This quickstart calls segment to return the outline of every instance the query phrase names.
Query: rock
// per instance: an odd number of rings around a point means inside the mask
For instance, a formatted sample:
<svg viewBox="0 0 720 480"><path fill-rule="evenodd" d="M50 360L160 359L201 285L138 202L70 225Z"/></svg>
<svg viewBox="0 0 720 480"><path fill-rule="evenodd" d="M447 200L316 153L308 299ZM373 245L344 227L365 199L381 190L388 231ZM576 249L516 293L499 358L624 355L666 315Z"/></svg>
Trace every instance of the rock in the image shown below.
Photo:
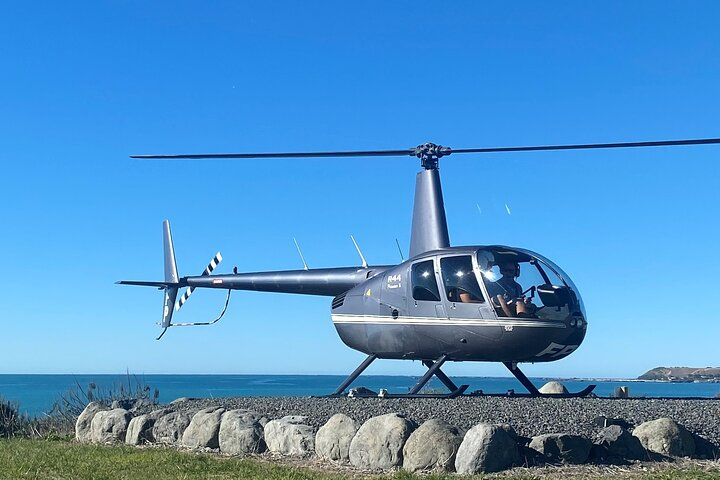
<svg viewBox="0 0 720 480"><path fill-rule="evenodd" d="M91 441L97 443L107 443L124 442L131 415L126 409L117 409L100 411L95 414L91 422Z"/></svg>
<svg viewBox="0 0 720 480"><path fill-rule="evenodd" d="M507 427L485 423L480 423L469 430L465 435L456 455L455 468L458 474L473 474L500 471L509 468L520 460L516 442L514 437Z"/></svg>
<svg viewBox="0 0 720 480"><path fill-rule="evenodd" d="M633 426L631 423L622 418L609 418L601 415L594 418L592 423L597 426L603 428L613 425L619 426L627 430L631 429Z"/></svg>
<svg viewBox="0 0 720 480"><path fill-rule="evenodd" d="M307 419L302 416L286 416L278 420L271 420L265 425L264 432L265 441L269 450L274 453L293 456L306 456L314 453L314 443L315 437L313 428L305 423Z"/></svg>
<svg viewBox="0 0 720 480"><path fill-rule="evenodd" d="M642 444L647 450L664 455L673 456L692 456L695 452L695 443L693 437L683 426L678 424L669 418L660 418L639 425L633 430L632 435L638 438Z"/></svg>
<svg viewBox="0 0 720 480"><path fill-rule="evenodd" d="M134 417L130 420L125 440L125 443L131 445L141 445L149 443L155 443L155 438L153 434L153 428L157 420L162 416L167 415L172 410L162 409Z"/></svg>
<svg viewBox="0 0 720 480"><path fill-rule="evenodd" d="M98 402L90 402L81 413L78 417L75 427L76 440L83 443L88 443L92 441L91 434L91 422L96 413L107 410L107 408Z"/></svg>
<svg viewBox="0 0 720 480"><path fill-rule="evenodd" d="M318 431L315 438L315 451L319 458L336 462L349 462L349 455L350 443L357 432L359 428L359 424L345 414L337 413L332 416Z"/></svg>
<svg viewBox="0 0 720 480"><path fill-rule="evenodd" d="M696 434L691 433L695 444L695 450L694 457L701 459L708 459L717 460L720 456L720 448L708 440Z"/></svg>
<svg viewBox="0 0 720 480"><path fill-rule="evenodd" d="M379 393L362 386L351 388L347 396L350 398L360 397L358 398L367 397L377 397Z"/></svg>
<svg viewBox="0 0 720 480"><path fill-rule="evenodd" d="M208 448L215 449L219 448L219 442L218 438L221 418L225 410L218 407L210 407L199 411L193 416L190 423L183 433L181 442L183 446L194 448Z"/></svg>
<svg viewBox="0 0 720 480"><path fill-rule="evenodd" d="M266 449L266 444L264 440L264 426L267 422L267 418L249 410L238 409L224 412L221 419L219 434L219 447L221 452L234 455L252 453L263 453Z"/></svg>
<svg viewBox="0 0 720 480"><path fill-rule="evenodd" d="M128 410L132 412L130 413L138 412L140 413L147 412L156 404L153 400L146 398L141 398L134 401L132 407Z"/></svg>
<svg viewBox="0 0 720 480"><path fill-rule="evenodd" d="M154 443L154 437L152 433L152 430L155 423L156 419L151 417L150 414L145 414L131 419L129 423L125 439L125 443L131 445L140 445L148 443Z"/></svg>
<svg viewBox="0 0 720 480"><path fill-rule="evenodd" d="M405 443L414 428L413 424L402 416L396 413L389 413L368 419L359 429L350 444L349 457L351 464L357 468L366 469L387 469L402 465L402 450Z"/></svg>
<svg viewBox="0 0 720 480"><path fill-rule="evenodd" d="M111 404L111 409L117 409L121 408L130 411L134 406L137 400L135 399L121 399L117 400L113 400Z"/></svg>
<svg viewBox="0 0 720 480"><path fill-rule="evenodd" d="M152 430L153 437L157 443L174 444L178 443L182 437L183 433L190 423L191 419L187 413L181 412L172 412L161 416L157 420Z"/></svg>
<svg viewBox="0 0 720 480"><path fill-rule="evenodd" d="M546 434L533 437L529 445L530 448L540 453L545 459L553 461L560 461L564 463L575 464L580 464L587 461L593 444L586 438L578 435L564 434Z"/></svg>
<svg viewBox="0 0 720 480"><path fill-rule="evenodd" d="M618 425L611 425L600 431L593 443L602 448L605 456L634 460L643 460L648 458L647 452L637 437L632 436L626 429Z"/></svg>
<svg viewBox="0 0 720 480"><path fill-rule="evenodd" d="M411 472L424 471L454 471L455 465L455 457L463 439L463 435L458 428L450 425L442 420L436 419L431 419L422 424L419 428L412 432L403 449L403 468Z"/></svg>
<svg viewBox="0 0 720 480"><path fill-rule="evenodd" d="M557 381L550 381L543 385L539 390L540 394L568 394L567 388L561 383Z"/></svg>

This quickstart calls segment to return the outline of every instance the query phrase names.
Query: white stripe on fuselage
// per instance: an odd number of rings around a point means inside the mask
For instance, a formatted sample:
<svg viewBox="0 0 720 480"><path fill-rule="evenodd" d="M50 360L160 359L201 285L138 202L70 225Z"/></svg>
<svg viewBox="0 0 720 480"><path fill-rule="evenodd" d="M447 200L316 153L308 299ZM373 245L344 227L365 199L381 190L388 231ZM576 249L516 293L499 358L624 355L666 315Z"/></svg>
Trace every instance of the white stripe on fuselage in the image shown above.
<svg viewBox="0 0 720 480"><path fill-rule="evenodd" d="M553 322L531 319L515 318L481 319L441 318L433 317L410 317L404 316L396 318L389 316L367 315L331 314L333 323L354 324L381 324L404 325L419 325L430 326L434 325L443 326L494 326L503 327L507 326L520 327L566 328L565 324L559 321Z"/></svg>

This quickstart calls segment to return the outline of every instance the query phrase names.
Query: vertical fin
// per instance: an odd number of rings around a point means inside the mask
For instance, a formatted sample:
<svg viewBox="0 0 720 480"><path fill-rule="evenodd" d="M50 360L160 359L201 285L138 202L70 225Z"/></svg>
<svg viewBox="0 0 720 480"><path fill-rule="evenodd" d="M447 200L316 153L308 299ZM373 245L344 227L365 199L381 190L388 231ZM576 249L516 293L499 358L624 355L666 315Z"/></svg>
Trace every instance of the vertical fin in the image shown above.
<svg viewBox="0 0 720 480"><path fill-rule="evenodd" d="M165 281L169 283L178 283L179 279L169 220L164 220L163 225L164 272L165 276ZM171 324L174 304L178 293L178 287L165 286L164 292L163 312L161 326L166 330ZM162 337L162 333L158 338Z"/></svg>
<svg viewBox="0 0 720 480"><path fill-rule="evenodd" d="M169 220L164 220L163 225L163 237L164 259L164 265L165 281L171 283L178 283L179 278L175 255L171 233Z"/></svg>
<svg viewBox="0 0 720 480"><path fill-rule="evenodd" d="M176 299L178 292L178 287L167 287L164 291L164 303L162 320L161 325L164 328L169 328L173 314L173 309Z"/></svg>

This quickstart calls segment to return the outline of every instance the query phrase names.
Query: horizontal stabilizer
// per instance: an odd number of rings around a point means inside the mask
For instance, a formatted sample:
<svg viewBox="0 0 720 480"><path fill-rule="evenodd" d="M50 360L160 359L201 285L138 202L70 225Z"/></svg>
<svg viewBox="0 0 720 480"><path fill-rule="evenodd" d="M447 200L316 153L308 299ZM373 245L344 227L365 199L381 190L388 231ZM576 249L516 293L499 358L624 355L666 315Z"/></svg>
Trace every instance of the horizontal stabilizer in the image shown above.
<svg viewBox="0 0 720 480"><path fill-rule="evenodd" d="M172 286L178 284L175 282L147 281L117 281L116 284L127 285L145 286L149 286L163 288Z"/></svg>

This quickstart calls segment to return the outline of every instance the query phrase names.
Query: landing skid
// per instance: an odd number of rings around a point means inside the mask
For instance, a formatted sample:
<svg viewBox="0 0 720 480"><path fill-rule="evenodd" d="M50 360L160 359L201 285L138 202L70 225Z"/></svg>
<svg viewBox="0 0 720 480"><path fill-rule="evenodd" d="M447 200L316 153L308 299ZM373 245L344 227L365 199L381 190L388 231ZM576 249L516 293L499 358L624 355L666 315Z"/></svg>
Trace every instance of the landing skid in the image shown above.
<svg viewBox="0 0 720 480"><path fill-rule="evenodd" d="M467 385L462 385L457 389L446 394L440 393L421 393L411 394L413 393L401 394L389 393L382 389L380 393L369 391L354 394L352 398L384 398L388 399L405 398L419 398L442 399L450 399L462 396L469 386ZM337 395L332 395L329 397L334 397Z"/></svg>
<svg viewBox="0 0 720 480"><path fill-rule="evenodd" d="M519 368L516 363L506 362L502 362L529 392L528 394L519 394L509 393L503 396L534 397L561 398L576 398L588 396L594 389L596 385L590 385L578 392L557 394L549 394L541 393Z"/></svg>
<svg viewBox="0 0 720 480"><path fill-rule="evenodd" d="M475 397L495 397L518 398L580 398L587 397L594 389L597 385L591 385L578 392L572 392L565 394L548 394L516 393L514 390L510 390L506 393L485 393L481 391L475 391L464 395L464 396Z"/></svg>
<svg viewBox="0 0 720 480"><path fill-rule="evenodd" d="M506 394L488 394L478 391L466 394L468 385L457 386L440 368L447 359L448 355L444 354L435 361L424 360L422 363L429 369L408 392L404 394L390 393L383 389L378 393L366 389L351 393L354 398L430 398L444 399L465 396L531 397L556 398L576 398L588 396L597 385L591 385L578 392L562 394L545 394L540 392L518 367L516 363L502 362L526 389L529 393L516 393L512 389ZM346 379L332 394L319 397L323 398L333 398L346 396L345 391L372 362L377 359L377 354L370 354ZM448 388L449 393L418 393L434 375Z"/></svg>

